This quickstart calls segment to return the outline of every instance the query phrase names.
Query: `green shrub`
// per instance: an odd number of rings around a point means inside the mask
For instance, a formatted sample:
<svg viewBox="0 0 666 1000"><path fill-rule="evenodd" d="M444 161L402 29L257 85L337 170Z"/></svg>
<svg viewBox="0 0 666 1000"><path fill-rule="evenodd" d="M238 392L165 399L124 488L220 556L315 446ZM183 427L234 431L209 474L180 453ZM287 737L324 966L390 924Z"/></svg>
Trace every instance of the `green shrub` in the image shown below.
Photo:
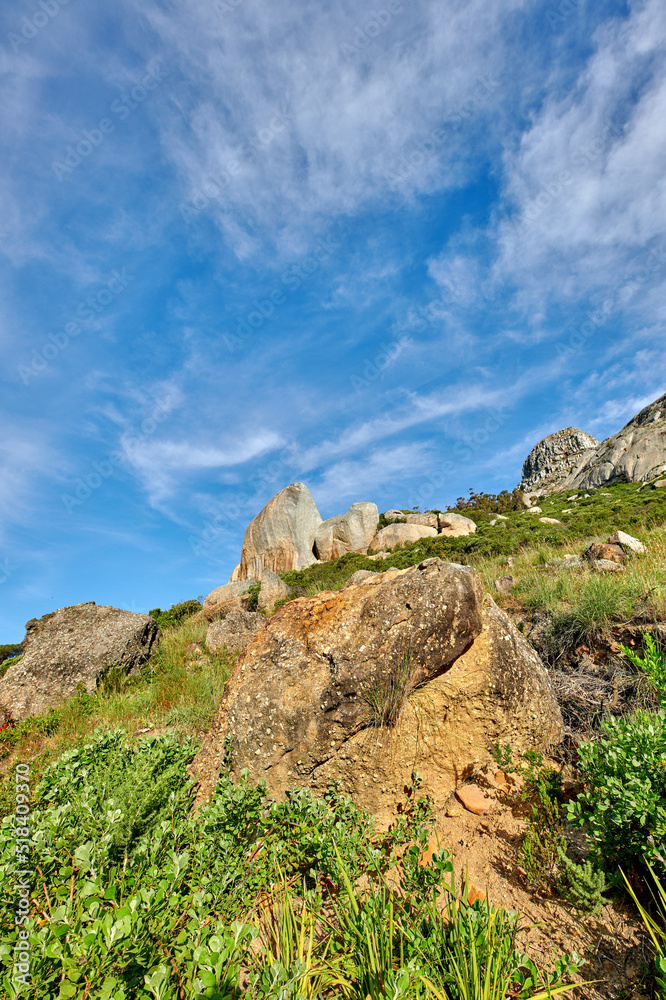
<svg viewBox="0 0 666 1000"><path fill-rule="evenodd" d="M561 896L582 911L594 916L599 914L604 904L603 893L606 886L606 880L603 871L594 868L589 860L581 865L570 859L562 848L560 852L560 874L556 885Z"/></svg>
<svg viewBox="0 0 666 1000"><path fill-rule="evenodd" d="M666 656L662 648L658 646L653 636L647 633L644 640L645 648L644 656L640 657L636 652L625 646L620 646L621 651L630 660L633 665L646 674L659 699L662 708L666 708Z"/></svg>
<svg viewBox="0 0 666 1000"><path fill-rule="evenodd" d="M152 609L149 613L150 617L154 617L160 627L174 627L178 625L201 609L202 605L199 600L193 599L173 605L167 610L163 611L158 608Z"/></svg>
<svg viewBox="0 0 666 1000"><path fill-rule="evenodd" d="M579 751L579 769L587 789L568 805L569 820L586 828L591 845L591 859L597 868L604 870L613 884L619 885L619 867L630 873L643 871L646 863L653 865L659 877L663 877L665 870L660 850L666 836L666 711L660 710L652 714L640 711L629 716L607 719L602 725L599 739L583 744Z"/></svg>
<svg viewBox="0 0 666 1000"><path fill-rule="evenodd" d="M520 851L520 862L532 887L545 890L555 884L559 871L562 853L566 846L560 814L559 804L551 795L545 781L538 781L534 793L535 801L532 805Z"/></svg>
<svg viewBox="0 0 666 1000"><path fill-rule="evenodd" d="M250 596L247 602L246 609L249 612L257 612L259 596L261 589L261 581L249 587L247 592Z"/></svg>

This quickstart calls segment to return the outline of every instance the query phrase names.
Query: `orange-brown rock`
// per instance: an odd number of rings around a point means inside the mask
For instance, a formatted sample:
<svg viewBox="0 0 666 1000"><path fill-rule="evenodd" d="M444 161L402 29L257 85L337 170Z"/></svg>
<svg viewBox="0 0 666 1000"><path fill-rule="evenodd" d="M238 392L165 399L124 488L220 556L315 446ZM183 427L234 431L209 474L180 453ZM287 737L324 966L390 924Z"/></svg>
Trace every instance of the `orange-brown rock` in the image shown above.
<svg viewBox="0 0 666 1000"><path fill-rule="evenodd" d="M456 790L456 796L466 810L476 815L484 815L490 807L491 801L485 794L479 786L474 784L465 784Z"/></svg>
<svg viewBox="0 0 666 1000"><path fill-rule="evenodd" d="M244 650L227 685L216 728L218 735L203 753L200 769L210 772L222 758L225 738L230 738L233 771L248 768L252 781L264 777L270 793L278 797L298 784L322 793L332 778L379 819L388 823L415 768L425 781L421 790L432 794L436 809L442 809L461 782L489 759L488 745L510 742L517 753L560 740L562 732L561 717L544 668L536 653L489 597L485 597L480 576L472 569L430 558L416 568L388 571L343 589L293 601L278 612Z"/></svg>

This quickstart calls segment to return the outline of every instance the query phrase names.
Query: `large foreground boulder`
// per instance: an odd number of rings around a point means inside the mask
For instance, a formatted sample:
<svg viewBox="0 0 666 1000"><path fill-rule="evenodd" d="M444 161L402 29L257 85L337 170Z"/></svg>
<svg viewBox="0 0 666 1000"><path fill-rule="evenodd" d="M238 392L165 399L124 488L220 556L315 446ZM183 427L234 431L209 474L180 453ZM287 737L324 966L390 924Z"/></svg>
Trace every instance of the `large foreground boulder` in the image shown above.
<svg viewBox="0 0 666 1000"><path fill-rule="evenodd" d="M108 606L97 606L93 601L63 608L27 623L23 656L0 681L0 707L16 721L44 713L75 693L80 683L90 695L95 691L101 679L110 668L116 667L129 674L137 672L140 665L148 659L159 634L159 629L155 620L147 615L134 613Z"/></svg>
<svg viewBox="0 0 666 1000"><path fill-rule="evenodd" d="M350 507L346 514L335 516L323 522L317 530L314 540L314 551L317 558L322 561L334 560L347 553L354 552L366 553L376 533L379 519L379 513L376 504L367 502L356 502Z"/></svg>
<svg viewBox="0 0 666 1000"><path fill-rule="evenodd" d="M315 534L322 523L322 518L306 485L298 482L290 485L274 496L250 523L245 532L237 580L261 580L264 566L277 574L306 568L317 561L313 552Z"/></svg>
<svg viewBox="0 0 666 1000"><path fill-rule="evenodd" d="M196 773L213 773L231 740L233 771L249 770L252 781L265 778L270 793L281 798L294 785L306 786L321 794L332 779L383 822L388 823L415 768L424 779L423 791L432 794L436 808L441 810L456 787L489 757L489 743L510 743L518 752L558 741L563 734L561 717L544 668L536 653L489 597L485 597L480 577L474 570L430 558L418 567L376 574L342 590L293 601L272 618L243 652L226 689L214 734L195 764Z"/></svg>

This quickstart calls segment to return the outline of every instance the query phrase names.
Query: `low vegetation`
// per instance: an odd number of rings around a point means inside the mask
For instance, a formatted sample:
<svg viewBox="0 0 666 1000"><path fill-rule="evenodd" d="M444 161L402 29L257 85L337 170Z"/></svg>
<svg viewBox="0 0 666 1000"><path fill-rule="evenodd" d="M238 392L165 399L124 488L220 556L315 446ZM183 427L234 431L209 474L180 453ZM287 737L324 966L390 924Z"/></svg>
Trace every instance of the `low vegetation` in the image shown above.
<svg viewBox="0 0 666 1000"><path fill-rule="evenodd" d="M483 900L469 904L466 884L455 885L451 859L443 849L423 854L435 831L429 801L419 797L416 774L394 827L381 835L368 815L330 785L322 800L295 788L281 804L270 800L263 785L251 786L245 773L236 782L223 770L213 800L195 813L187 768L209 728L235 660L205 650L206 623L191 621L199 600L149 612L161 624L161 644L136 679L112 670L93 696L81 690L60 708L0 732L1 887L0 994L18 996L10 975L17 938L13 914L16 843L10 814L15 804L14 763L31 762L34 881L30 922L31 997L88 1000L183 1000L190 997L230 998L433 998L437 1000L498 1000L555 996L568 989L582 962L574 953L537 965L517 947L518 917ZM510 745L495 748L496 766L517 779L506 800L526 818L516 861L525 884L536 894L559 894L587 921L618 895L634 898L652 945L651 970L645 981L655 996L666 997L666 861L666 658L661 624L666 617L666 491L624 484L574 499L565 494L541 500L543 514L563 522L550 526L521 508L517 494L471 494L456 506L479 527L472 536L427 538L376 561L358 553L282 576L300 594L339 589L357 569L405 568L431 556L476 566L497 599L539 646L556 680L569 659L593 655L601 636L642 695L639 709L595 707L596 714L570 738L557 766L533 752L515 761ZM604 575L556 562L565 554L578 555L619 528L636 535L647 545L649 555L630 558L621 574ZM409 651L368 695L368 725L393 726L413 683ZM571 831L578 826L587 836L585 852L572 848ZM494 581L503 574L514 577L510 593L496 594ZM21 649L5 646L1 670ZM571 779L566 797L562 785L564 761ZM589 676L594 680L606 661L600 658ZM626 639L628 626L638 628L637 639Z"/></svg>
<svg viewBox="0 0 666 1000"><path fill-rule="evenodd" d="M517 917L483 902L467 903L465 888L456 892L452 865L444 850L422 860L432 823L427 800L416 800L417 782L405 791L411 802L388 835L375 833L371 819L331 785L321 801L304 791L293 791L282 804L266 798L265 786L251 787L244 776L236 785L223 773L213 801L194 816L189 809L193 791L185 770L196 749L192 741L164 735L130 742L121 730L107 730L48 766L36 791L33 815L34 914L28 924L33 998L92 996L104 1000L176 1000L196 996L230 1000L244 993L249 997L452 998L548 997L560 994L581 961L574 955L562 955L551 974L542 971L516 948ZM0 829L0 895L2 899L2 985L7 997L18 995L11 970L18 932L8 919L14 908L15 832L9 816Z"/></svg>

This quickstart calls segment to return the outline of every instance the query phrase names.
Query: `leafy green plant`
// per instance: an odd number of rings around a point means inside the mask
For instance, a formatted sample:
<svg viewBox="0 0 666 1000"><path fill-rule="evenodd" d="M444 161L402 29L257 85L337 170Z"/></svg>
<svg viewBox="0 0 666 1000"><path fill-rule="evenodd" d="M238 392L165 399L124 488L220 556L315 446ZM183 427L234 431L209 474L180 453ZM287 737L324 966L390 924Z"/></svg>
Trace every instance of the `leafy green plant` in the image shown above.
<svg viewBox="0 0 666 1000"><path fill-rule="evenodd" d="M619 867L633 875L642 873L646 864L652 865L660 878L664 877L665 867L659 850L666 836L666 713L662 708L653 714L642 711L620 718L609 718L602 723L599 739L585 743L579 748L579 768L586 787L567 807L569 820L579 826L585 826L591 845L591 859L596 866L605 871L612 884L622 884L617 873Z"/></svg>
<svg viewBox="0 0 666 1000"><path fill-rule="evenodd" d="M606 887L606 880L603 871L594 868L590 861L585 861L582 865L575 862L567 856L565 849L560 849L560 873L557 883L557 887L562 897L573 904L578 909L593 915L599 915L604 904L603 893Z"/></svg>
<svg viewBox="0 0 666 1000"><path fill-rule="evenodd" d="M644 639L644 656L640 656L634 651L628 647L620 645L621 650L634 666L645 673L658 696L661 706L666 708L666 656L663 649L658 645L653 635L646 633Z"/></svg>

